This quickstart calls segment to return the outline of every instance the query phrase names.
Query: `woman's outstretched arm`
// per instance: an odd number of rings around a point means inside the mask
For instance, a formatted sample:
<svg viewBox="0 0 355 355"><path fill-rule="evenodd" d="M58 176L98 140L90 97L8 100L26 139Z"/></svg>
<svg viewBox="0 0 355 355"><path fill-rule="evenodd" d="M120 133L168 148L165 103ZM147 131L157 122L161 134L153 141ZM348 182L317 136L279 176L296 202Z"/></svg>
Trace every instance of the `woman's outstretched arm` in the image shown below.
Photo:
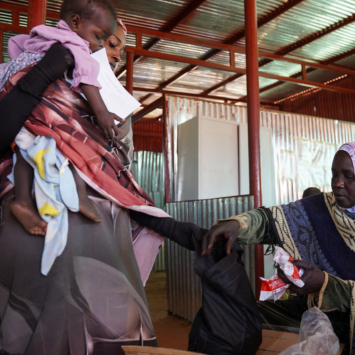
<svg viewBox="0 0 355 355"><path fill-rule="evenodd" d="M216 240L221 239L227 239L227 253L229 254L233 245L237 240L241 244L277 244L276 238L270 225L268 216L264 209L265 208L258 208L224 220L220 220L204 235L202 243L202 253L210 255L212 247Z"/></svg>
<svg viewBox="0 0 355 355"><path fill-rule="evenodd" d="M70 52L61 43L56 43L50 48L41 61L36 64L26 75L19 80L17 84L0 102L0 157L7 150L26 120L33 110L38 104L44 92L49 85L58 79L61 78L66 70L74 65L74 59Z"/></svg>
<svg viewBox="0 0 355 355"><path fill-rule="evenodd" d="M201 235L202 235L207 231L203 229L196 226L195 224L187 222L179 222L172 218L168 218L164 217L160 218L151 216L137 211L130 210L130 218L143 226L147 227L153 230L160 235L169 239L175 242L181 246L190 250L195 250L194 244L192 240L192 236L197 240L199 240Z"/></svg>

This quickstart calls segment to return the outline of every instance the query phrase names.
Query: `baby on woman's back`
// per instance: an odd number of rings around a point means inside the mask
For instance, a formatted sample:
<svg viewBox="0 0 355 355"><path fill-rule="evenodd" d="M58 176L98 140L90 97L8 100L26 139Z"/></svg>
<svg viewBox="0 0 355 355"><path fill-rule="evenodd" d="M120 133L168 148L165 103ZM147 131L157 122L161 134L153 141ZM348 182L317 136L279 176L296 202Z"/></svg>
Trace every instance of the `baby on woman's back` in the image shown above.
<svg viewBox="0 0 355 355"><path fill-rule="evenodd" d="M97 79L99 71L99 65L97 61L90 57L90 53L103 49L105 40L116 31L117 21L114 8L109 0L64 0L61 9L61 19L58 24L58 28L53 28L43 25L33 28L29 36L21 35L13 37L9 42L9 52L11 59L23 53L34 53L43 54L47 52L52 45L59 42L70 51L73 56L75 64L72 73L72 90L84 94L97 120L98 125L106 139L111 139L118 134L118 129L114 122L115 119L121 121L119 117L108 111L99 93L100 85ZM12 212L29 233L39 235L45 235L47 224L39 214L31 196L31 191L33 183L33 169L21 154L19 147L15 146L14 150L16 154L17 161L14 170L15 192L15 199L11 207ZM79 211L95 222L101 222L101 218L87 195L85 182L80 178L74 167L70 165L76 184L79 200ZM26 180L26 184L21 183Z"/></svg>

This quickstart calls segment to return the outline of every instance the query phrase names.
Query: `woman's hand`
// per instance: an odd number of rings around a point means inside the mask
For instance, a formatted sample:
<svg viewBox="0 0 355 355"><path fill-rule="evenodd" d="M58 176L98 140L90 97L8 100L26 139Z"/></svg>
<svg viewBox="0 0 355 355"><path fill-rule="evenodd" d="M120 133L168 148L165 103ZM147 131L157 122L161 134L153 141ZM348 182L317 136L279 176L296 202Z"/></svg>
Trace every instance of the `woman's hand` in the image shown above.
<svg viewBox="0 0 355 355"><path fill-rule="evenodd" d="M202 255L210 255L211 253L213 244L218 240L223 238L228 240L227 242L226 251L229 255L233 245L237 241L237 237L240 229L240 223L236 220L231 220L219 224L214 226L203 236L202 245Z"/></svg>
<svg viewBox="0 0 355 355"><path fill-rule="evenodd" d="M290 284L289 290L295 293L300 296L306 295L320 291L324 283L325 277L324 273L313 264L309 262L298 260L291 262L300 269L302 268L304 270L304 274L301 278L305 285L301 288L297 286L288 280L283 271L279 267L278 271L278 275L285 283Z"/></svg>

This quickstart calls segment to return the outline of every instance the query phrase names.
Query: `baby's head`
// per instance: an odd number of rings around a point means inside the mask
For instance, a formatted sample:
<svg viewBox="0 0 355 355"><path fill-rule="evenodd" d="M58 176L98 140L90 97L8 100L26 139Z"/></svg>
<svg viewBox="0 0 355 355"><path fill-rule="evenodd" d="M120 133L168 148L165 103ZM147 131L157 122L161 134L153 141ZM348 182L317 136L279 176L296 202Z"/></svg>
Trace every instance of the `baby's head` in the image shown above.
<svg viewBox="0 0 355 355"><path fill-rule="evenodd" d="M103 48L105 40L115 32L117 25L116 14L113 6L109 0L64 0L61 9L61 18L69 25L71 29L84 39L89 42L90 48L93 52Z"/></svg>

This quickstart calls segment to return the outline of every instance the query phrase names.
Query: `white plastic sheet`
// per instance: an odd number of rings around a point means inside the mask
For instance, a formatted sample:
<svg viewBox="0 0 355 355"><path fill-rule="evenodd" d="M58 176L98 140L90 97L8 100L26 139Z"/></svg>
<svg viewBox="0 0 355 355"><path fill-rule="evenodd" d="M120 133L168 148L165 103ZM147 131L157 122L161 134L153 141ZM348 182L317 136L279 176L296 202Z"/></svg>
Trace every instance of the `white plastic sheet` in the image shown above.
<svg viewBox="0 0 355 355"><path fill-rule="evenodd" d="M317 187L325 191L329 191L331 187L330 185L331 181L331 165L335 154L337 150L337 145L332 143L323 142L301 138L298 138L298 145L297 143L298 152L297 156L298 160L298 188L302 191L309 187Z"/></svg>
<svg viewBox="0 0 355 355"><path fill-rule="evenodd" d="M299 340L297 343L282 351L279 355L337 355L339 351L339 340L334 332L328 317L321 311L317 307L313 307L304 313L302 317L300 329Z"/></svg>

